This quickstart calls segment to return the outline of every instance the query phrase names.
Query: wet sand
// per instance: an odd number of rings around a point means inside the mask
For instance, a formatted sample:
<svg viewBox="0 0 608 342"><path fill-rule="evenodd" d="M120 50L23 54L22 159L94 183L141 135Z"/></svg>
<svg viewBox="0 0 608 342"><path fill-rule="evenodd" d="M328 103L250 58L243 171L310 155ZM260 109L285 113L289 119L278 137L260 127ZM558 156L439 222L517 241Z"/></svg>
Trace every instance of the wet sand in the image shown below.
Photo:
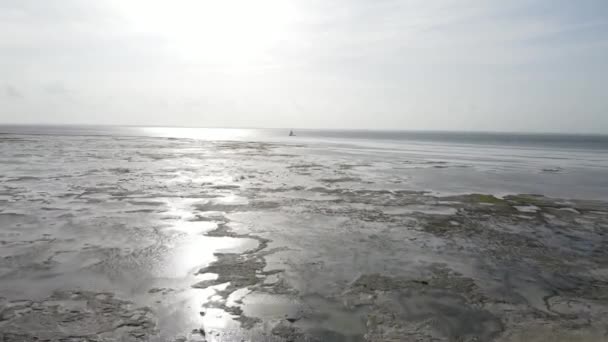
<svg viewBox="0 0 608 342"><path fill-rule="evenodd" d="M302 144L247 142L208 142L185 139L146 138L30 136L1 136L0 195L0 341L502 341L608 341L608 203L598 200L560 198L514 192L476 191L449 193L430 192L415 185L422 175L434 172L444 183L464 172L472 172L472 165L442 160L409 160L408 156L373 159L357 153L327 152Z"/></svg>

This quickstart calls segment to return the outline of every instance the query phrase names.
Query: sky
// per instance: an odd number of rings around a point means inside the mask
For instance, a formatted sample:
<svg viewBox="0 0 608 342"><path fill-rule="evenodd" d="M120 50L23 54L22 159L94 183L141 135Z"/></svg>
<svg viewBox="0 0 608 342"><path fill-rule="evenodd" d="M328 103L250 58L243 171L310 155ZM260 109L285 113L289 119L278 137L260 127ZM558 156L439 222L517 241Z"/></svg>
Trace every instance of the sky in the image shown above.
<svg viewBox="0 0 608 342"><path fill-rule="evenodd" d="M158 126L323 128L608 133L608 0L259 0L170 0L0 0L0 123L23 124L93 124Z"/></svg>

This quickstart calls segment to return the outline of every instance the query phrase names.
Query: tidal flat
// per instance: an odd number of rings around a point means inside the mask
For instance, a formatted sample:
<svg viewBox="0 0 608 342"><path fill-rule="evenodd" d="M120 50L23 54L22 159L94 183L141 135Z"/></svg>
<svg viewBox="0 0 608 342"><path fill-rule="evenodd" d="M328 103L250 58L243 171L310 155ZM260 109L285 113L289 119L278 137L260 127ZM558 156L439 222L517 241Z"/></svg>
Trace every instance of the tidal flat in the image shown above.
<svg viewBox="0 0 608 342"><path fill-rule="evenodd" d="M323 147L300 142L208 141L155 137L8 135L0 136L0 341L541 341L608 341L608 203L592 190L571 197L559 192L559 184L567 185L575 171L567 165L530 164L514 171L512 160L503 163L387 150L367 150L341 146ZM590 172L602 173L606 169L592 167Z"/></svg>

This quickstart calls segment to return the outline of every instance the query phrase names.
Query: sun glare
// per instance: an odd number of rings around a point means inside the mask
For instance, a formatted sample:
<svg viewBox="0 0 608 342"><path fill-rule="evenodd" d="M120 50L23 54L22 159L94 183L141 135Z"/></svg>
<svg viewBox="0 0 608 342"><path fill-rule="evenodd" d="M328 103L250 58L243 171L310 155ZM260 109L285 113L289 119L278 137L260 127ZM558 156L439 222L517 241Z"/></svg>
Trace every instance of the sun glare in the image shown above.
<svg viewBox="0 0 608 342"><path fill-rule="evenodd" d="M273 63L269 50L289 37L293 39L293 32L289 32L290 24L294 23L296 11L293 7L293 2L276 0L249 1L245 0L199 1L191 0L171 1L147 1L136 0L116 2L116 5L123 14L127 22L138 32L159 34L164 39L167 46L186 62L225 67L255 67Z"/></svg>

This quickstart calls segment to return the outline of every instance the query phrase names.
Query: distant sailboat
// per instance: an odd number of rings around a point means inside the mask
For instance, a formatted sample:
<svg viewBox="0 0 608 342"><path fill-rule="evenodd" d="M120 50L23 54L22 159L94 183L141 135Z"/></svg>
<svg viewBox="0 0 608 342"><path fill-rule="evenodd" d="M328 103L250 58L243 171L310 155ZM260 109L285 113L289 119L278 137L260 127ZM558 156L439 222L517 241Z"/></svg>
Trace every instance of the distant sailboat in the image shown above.
<svg viewBox="0 0 608 342"><path fill-rule="evenodd" d="M293 130L290 130L289 136L295 136L295 133L294 135Z"/></svg>

